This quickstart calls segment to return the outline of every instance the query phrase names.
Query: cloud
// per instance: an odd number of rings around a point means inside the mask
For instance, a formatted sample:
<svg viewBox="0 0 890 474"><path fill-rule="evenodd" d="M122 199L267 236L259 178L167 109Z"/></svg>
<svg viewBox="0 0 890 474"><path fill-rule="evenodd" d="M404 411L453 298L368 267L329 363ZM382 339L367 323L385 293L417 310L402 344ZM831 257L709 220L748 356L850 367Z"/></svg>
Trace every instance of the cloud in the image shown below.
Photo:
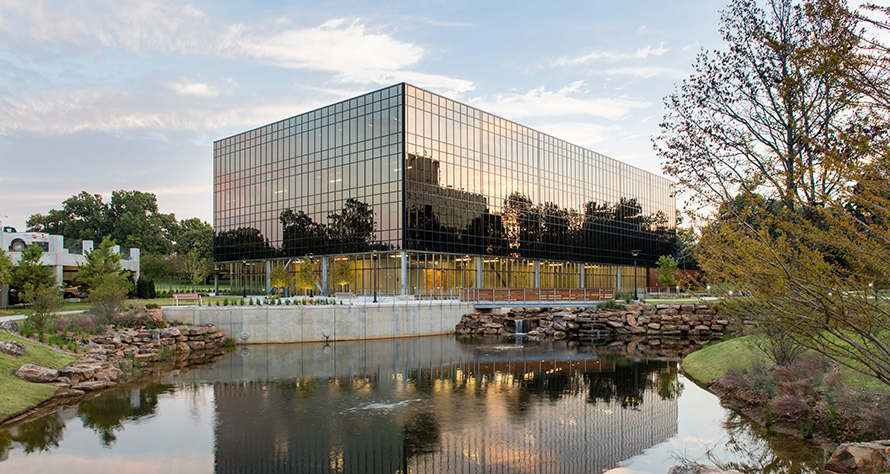
<svg viewBox="0 0 890 474"><path fill-rule="evenodd" d="M604 143L614 137L615 132L622 131L621 127L614 125L602 125L586 122L556 122L552 123L546 123L535 126L536 129L574 144L587 148L595 148L595 144Z"/></svg>
<svg viewBox="0 0 890 474"><path fill-rule="evenodd" d="M125 89L105 87L97 87L87 89L59 90L38 95L26 94L13 98L8 98L0 109L0 136L21 132L27 132L45 135L74 133L97 130L156 130L201 131L230 127L256 126L295 115L295 111L310 110L327 104L320 101L309 101L302 103L282 101L227 107L220 109L209 107L182 107L174 97L137 97L134 92Z"/></svg>
<svg viewBox="0 0 890 474"><path fill-rule="evenodd" d="M582 56L567 58L560 58L555 61L556 65L561 66L585 64L598 61L607 61L612 62L639 59L646 59L650 57L657 57L662 55L669 51L662 43L655 47L648 45L638 49L632 53L627 53L607 51L594 51Z"/></svg>
<svg viewBox="0 0 890 474"><path fill-rule="evenodd" d="M411 70L425 57L424 47L397 39L382 28L368 26L359 19L334 18L315 26L296 26L286 17L254 24L220 22L193 6L165 0L117 1L71 1L56 5L44 0L11 0L0 7L0 40L16 44L18 48L31 48L49 45L85 51L113 48L144 55L160 52L252 63L287 69L331 72L339 82L381 84L382 79L405 74L420 74ZM472 82L443 76L428 76L428 80L451 90L464 91L472 89ZM211 89L194 88L177 92L189 95L211 94Z"/></svg>
<svg viewBox="0 0 890 474"><path fill-rule="evenodd" d="M650 102L626 98L592 98L576 97L585 93L581 91L584 85L583 81L577 81L556 91L547 91L543 86L523 93L499 94L487 99L482 98L468 101L469 105L513 119L528 117L584 115L602 117L608 119L619 119L627 115L632 109L643 109L652 106Z"/></svg>
<svg viewBox="0 0 890 474"><path fill-rule="evenodd" d="M630 66L626 67L609 68L601 71L602 74L609 75L626 75L643 78L660 77L685 77L688 73L676 68L649 66Z"/></svg>
<svg viewBox="0 0 890 474"><path fill-rule="evenodd" d="M219 88L209 84L182 77L181 77L176 81L163 83L163 85L178 95L187 96L193 96L205 98L214 98L219 96L220 92Z"/></svg>

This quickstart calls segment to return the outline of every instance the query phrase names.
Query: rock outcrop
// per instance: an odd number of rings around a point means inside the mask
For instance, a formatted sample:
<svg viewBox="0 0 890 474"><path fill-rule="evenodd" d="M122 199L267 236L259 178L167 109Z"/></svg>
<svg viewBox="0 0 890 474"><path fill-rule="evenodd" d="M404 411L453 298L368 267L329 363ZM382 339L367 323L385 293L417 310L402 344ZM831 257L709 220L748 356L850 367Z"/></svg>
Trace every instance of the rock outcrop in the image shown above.
<svg viewBox="0 0 890 474"><path fill-rule="evenodd" d="M851 443L839 445L825 466L825 474L877 474L890 472L890 440L883 440L864 443Z"/></svg>
<svg viewBox="0 0 890 474"><path fill-rule="evenodd" d="M200 349L195 355L203 357L207 351L218 349L226 337L217 331L215 325L199 325L195 326L182 326L159 329L135 329L127 328L111 330L105 334L92 336L82 347L84 352L79 361L74 362L59 370L55 370L30 364L23 365L13 374L30 382L51 384L62 388L57 394L57 398L75 398L89 392L117 386L124 372L118 367L127 362L154 362L163 357L172 356L184 358L190 357L193 351Z"/></svg>
<svg viewBox="0 0 890 474"><path fill-rule="evenodd" d="M531 309L515 309L506 314L477 313L465 315L455 329L458 334L509 335L515 333L517 326L528 327L527 335L533 339L551 338L556 339L589 339L607 336L630 335L642 335L650 338L673 337L709 339L722 338L729 321L718 317L713 306L700 304L627 304L618 309L578 308Z"/></svg>

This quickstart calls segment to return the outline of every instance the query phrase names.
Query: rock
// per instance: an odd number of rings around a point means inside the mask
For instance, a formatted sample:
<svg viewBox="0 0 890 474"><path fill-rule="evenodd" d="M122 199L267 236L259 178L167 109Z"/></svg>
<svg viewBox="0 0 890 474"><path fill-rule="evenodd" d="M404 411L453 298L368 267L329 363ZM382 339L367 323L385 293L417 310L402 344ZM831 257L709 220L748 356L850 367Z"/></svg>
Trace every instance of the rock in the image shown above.
<svg viewBox="0 0 890 474"><path fill-rule="evenodd" d="M47 368L32 364L25 364L15 371L14 375L26 381L37 383L48 383L53 381L59 375L57 370Z"/></svg>
<svg viewBox="0 0 890 474"><path fill-rule="evenodd" d="M667 472L667 474L716 474L727 473L727 472L713 467L695 463L688 463L686 464L676 465L670 468ZM729 473L734 473L737 471L729 471Z"/></svg>
<svg viewBox="0 0 890 474"><path fill-rule="evenodd" d="M20 328L17 322L12 320L7 320L9 321L4 321L1 325L0 323L0 328L4 329L10 332L19 332Z"/></svg>
<svg viewBox="0 0 890 474"><path fill-rule="evenodd" d="M174 326L170 328L166 328L161 330L160 335L161 338L173 338L178 337L182 335L180 330Z"/></svg>
<svg viewBox="0 0 890 474"><path fill-rule="evenodd" d="M85 392L81 390L74 389L68 388L62 388L54 394L54 398L80 398L84 396Z"/></svg>
<svg viewBox="0 0 890 474"><path fill-rule="evenodd" d="M607 323L610 327L615 328L619 328L624 327L624 324L620 322L616 321L607 321Z"/></svg>
<svg viewBox="0 0 890 474"><path fill-rule="evenodd" d="M656 330L656 331L661 329L661 324L657 323L649 323L647 326L648 328L652 330Z"/></svg>
<svg viewBox="0 0 890 474"><path fill-rule="evenodd" d="M92 379L98 367L93 365L78 366L70 365L65 367L59 371L59 376L66 377L71 380L71 384L76 386L80 381Z"/></svg>
<svg viewBox="0 0 890 474"><path fill-rule="evenodd" d="M4 341L0 343L0 351L9 355L16 356L23 356L26 352L26 346L20 342L14 341Z"/></svg>
<svg viewBox="0 0 890 474"><path fill-rule="evenodd" d="M637 320L635 316L631 314L628 314L627 317L627 324L630 326L636 326L637 324Z"/></svg>
<svg viewBox="0 0 890 474"><path fill-rule="evenodd" d="M825 465L825 474L876 474L890 472L890 440L884 440L864 443L849 443L840 445Z"/></svg>
<svg viewBox="0 0 890 474"><path fill-rule="evenodd" d="M682 304L680 310L684 313L694 313L695 311L695 305L691 304Z"/></svg>
<svg viewBox="0 0 890 474"><path fill-rule="evenodd" d="M72 390L79 390L85 392L94 391L117 386L116 383L108 381L85 381L72 386Z"/></svg>

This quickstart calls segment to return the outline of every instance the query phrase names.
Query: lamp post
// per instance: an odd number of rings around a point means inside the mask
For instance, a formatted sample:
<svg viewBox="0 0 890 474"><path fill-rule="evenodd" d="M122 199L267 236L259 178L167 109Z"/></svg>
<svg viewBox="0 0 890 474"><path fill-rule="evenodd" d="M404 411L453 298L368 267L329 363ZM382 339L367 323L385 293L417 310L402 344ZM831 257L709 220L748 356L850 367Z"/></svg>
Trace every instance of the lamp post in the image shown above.
<svg viewBox="0 0 890 474"><path fill-rule="evenodd" d="M637 274L637 256L640 254L641 250L631 250L631 253L634 258L634 273L633 277L634 283L634 299L638 301Z"/></svg>
<svg viewBox="0 0 890 474"><path fill-rule="evenodd" d="M373 271L372 283L373 285L373 303L378 303L377 296L377 262L378 258L376 249L372 251Z"/></svg>
<svg viewBox="0 0 890 474"><path fill-rule="evenodd" d="M246 263L246 259L242 259L242 297L246 299L246 284L247 276Z"/></svg>

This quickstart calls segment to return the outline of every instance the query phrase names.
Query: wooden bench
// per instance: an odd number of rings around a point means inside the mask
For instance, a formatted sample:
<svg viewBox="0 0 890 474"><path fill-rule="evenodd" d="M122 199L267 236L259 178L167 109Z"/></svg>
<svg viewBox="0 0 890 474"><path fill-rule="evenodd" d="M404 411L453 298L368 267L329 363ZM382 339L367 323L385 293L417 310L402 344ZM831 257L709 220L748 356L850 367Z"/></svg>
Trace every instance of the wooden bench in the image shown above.
<svg viewBox="0 0 890 474"><path fill-rule="evenodd" d="M194 301L198 303L199 306L202 302L202 300L200 295L196 293L188 293L184 294L173 294L174 303L178 306L179 301Z"/></svg>

